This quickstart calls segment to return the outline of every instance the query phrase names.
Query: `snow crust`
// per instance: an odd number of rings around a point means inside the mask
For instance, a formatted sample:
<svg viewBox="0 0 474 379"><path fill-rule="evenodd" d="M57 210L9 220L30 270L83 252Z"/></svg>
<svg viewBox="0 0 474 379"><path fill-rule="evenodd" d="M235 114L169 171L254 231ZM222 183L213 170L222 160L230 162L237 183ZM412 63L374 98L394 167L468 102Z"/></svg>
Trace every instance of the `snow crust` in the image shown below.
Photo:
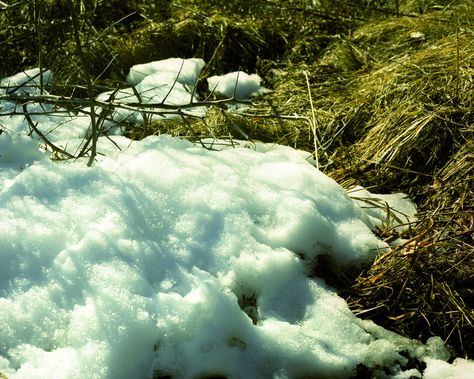
<svg viewBox="0 0 474 379"><path fill-rule="evenodd" d="M424 373L424 379L437 379L441 378L448 379L468 379L474 376L474 363L472 360L468 360L460 358L456 358L452 364L450 364L443 360L435 359L427 359L427 367Z"/></svg>
<svg viewBox="0 0 474 379"><path fill-rule="evenodd" d="M462 378L465 373L474 372L472 362L458 359L451 365L445 362L450 358L440 338L434 337L425 344L402 337L352 315L346 303L322 279L308 277L320 255L327 254L342 268L368 263L389 247L370 230L383 222L383 214L348 196L339 185L311 165L305 153L285 147L256 144L251 148L223 148L211 151L169 136L151 137L135 143L120 135L99 139L99 149L106 154L91 168L86 167L86 158L53 163L37 140L26 136L27 126L20 115L0 116L0 213L0 372L12 379L75 378L150 378L169 375L173 378L191 378L221 375L230 378L295 378L299 377L348 378L357 374L357 365L369 366L378 377ZM89 127L87 116L58 113L40 114L45 105L29 104L33 119L53 142L77 150ZM129 80L137 86L158 77L166 85L188 85L162 73L175 60L132 69ZM403 196L373 195L360 188L363 198L382 199L408 217L414 217L415 209ZM404 367L407 355L427 363L424 373ZM196 75L200 62L187 60L180 66L182 75ZM0 110L16 109L18 104L1 100ZM20 85L30 73L17 76Z"/></svg>

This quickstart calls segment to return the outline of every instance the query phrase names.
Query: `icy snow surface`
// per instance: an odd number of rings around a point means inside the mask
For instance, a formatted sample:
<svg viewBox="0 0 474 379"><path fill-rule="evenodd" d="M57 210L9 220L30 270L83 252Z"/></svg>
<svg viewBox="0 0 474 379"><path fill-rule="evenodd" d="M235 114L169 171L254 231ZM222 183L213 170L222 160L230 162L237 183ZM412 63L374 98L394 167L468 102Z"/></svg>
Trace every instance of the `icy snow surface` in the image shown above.
<svg viewBox="0 0 474 379"><path fill-rule="evenodd" d="M169 375L173 378L191 378L219 375L231 378L287 378L306 377L347 378L356 374L357 365L390 368L392 378L422 377L416 369L404 370L402 351L427 362L426 378L462 378L462 372L472 371L472 361L457 360L453 366L445 362L449 357L439 337L430 339L426 345L404 338L354 316L340 297L320 279L307 277L319 254L329 254L342 267L368 262L388 247L370 231L382 217L349 197L339 185L309 164L302 153L289 148L258 145L253 149L241 148L210 151L181 140L161 135L134 143L121 136L114 137L122 151L102 137L98 145L107 155L90 168L86 167L85 158L54 164L32 138L26 137L24 120L19 117L2 116L0 122L6 131L0 134L0 373L11 379L78 378L149 378ZM85 117L35 116L39 128L49 128L51 140L76 143L88 128ZM405 208L404 213L410 213L410 207L397 198ZM0 108L17 106L1 101Z"/></svg>

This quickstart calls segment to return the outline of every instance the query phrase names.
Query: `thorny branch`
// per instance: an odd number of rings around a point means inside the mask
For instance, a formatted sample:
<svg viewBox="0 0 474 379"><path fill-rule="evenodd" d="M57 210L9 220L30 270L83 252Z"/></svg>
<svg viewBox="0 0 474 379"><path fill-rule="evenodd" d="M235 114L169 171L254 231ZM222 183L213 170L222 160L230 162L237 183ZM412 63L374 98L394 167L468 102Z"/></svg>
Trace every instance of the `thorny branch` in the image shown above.
<svg viewBox="0 0 474 379"><path fill-rule="evenodd" d="M63 149L59 148L46 138L46 136L38 129L36 125L31 118L27 110L27 102L22 105L23 110L23 114L24 114L30 128L40 137L43 142L55 152L58 153L63 154L69 158L73 158L75 157Z"/></svg>
<svg viewBox="0 0 474 379"><path fill-rule="evenodd" d="M118 89L110 95L107 101L53 95L48 93L36 95L26 93L20 94L7 89L7 93L0 95L0 101L7 101L17 103L20 107L9 108L4 112L0 107L0 116L24 116L32 132L36 133L46 146L56 153L68 158L78 158L90 153L90 160L93 155L91 143L105 132L101 128L97 128L95 137L91 133L85 140L80 152L75 156L54 144L39 129L31 117L36 115L84 114L90 116L94 115L96 124L102 125L104 121L116 122L113 118L113 112L120 109L132 112L140 112L143 116L160 115L158 116L175 115L180 117L188 128L193 131L187 117L202 118L185 111L192 108L213 106L222 109L228 104L238 104L252 105L251 101L232 98L208 101L191 101L187 104L177 105L164 104L164 102L156 103L143 103L141 97L137 98L138 102L125 103L113 99ZM54 105L51 110L31 111L26 106L33 103Z"/></svg>
<svg viewBox="0 0 474 379"><path fill-rule="evenodd" d="M91 120L91 138L92 142L91 153L90 158L87 165L91 166L94 161L96 153L96 145L98 137L98 127L96 118L96 114L94 109L93 92L92 81L89 72L89 63L86 57L82 48L82 43L79 36L79 23L77 17L76 10L74 6L73 0L67 0L71 11L71 18L72 22L74 39L76 44L76 49L80 60L82 64L83 72L86 82L89 99L88 99L91 110L90 116Z"/></svg>

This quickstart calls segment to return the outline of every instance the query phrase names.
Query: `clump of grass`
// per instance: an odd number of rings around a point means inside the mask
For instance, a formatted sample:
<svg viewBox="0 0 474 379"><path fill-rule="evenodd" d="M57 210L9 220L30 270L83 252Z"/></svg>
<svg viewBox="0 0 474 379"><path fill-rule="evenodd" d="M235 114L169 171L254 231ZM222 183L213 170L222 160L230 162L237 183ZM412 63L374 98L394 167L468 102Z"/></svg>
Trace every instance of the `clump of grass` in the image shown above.
<svg viewBox="0 0 474 379"><path fill-rule="evenodd" d="M427 171L446 162L450 158L446 154L456 145L462 143L462 137L459 128L473 114L469 106L473 99L471 84L474 73L472 67L474 46L472 42L473 33L466 33L458 40L453 36L449 36L412 55L399 58L359 78L360 82L357 86L358 100L370 104L375 114L365 125L366 135L353 147L360 153L362 161L375 164L387 164L419 171ZM454 71L457 45L467 55L459 62L459 72Z"/></svg>
<svg viewBox="0 0 474 379"><path fill-rule="evenodd" d="M369 65L351 70L344 67L332 66L347 77L348 85L341 99L332 105L334 119L339 119L345 127L340 146L335 149L328 167L329 174L348 187L358 183L379 191L403 191L410 194L419 204L419 223L413 227L407 242L380 258L351 285L345 287L340 294L346 297L352 309L362 317L368 317L399 333L424 340L433 335L440 335L454 350L457 356L473 357L474 297L469 284L474 276L474 246L473 235L474 199L472 186L474 182L472 125L474 118L473 96L474 58L473 30L469 28L469 19L464 21L464 28L444 28L443 14L437 13L419 17L419 25L416 20L395 19L365 26L353 36L358 48L368 52ZM401 38L399 33L383 35L384 26L394 30L406 30L406 36L414 30L425 30L428 39L415 42ZM388 37L377 47L378 36Z"/></svg>
<svg viewBox="0 0 474 379"><path fill-rule="evenodd" d="M474 251L471 237L465 238L472 224L471 216L446 208L440 211L424 213L419 225L415 228L417 234L401 246L380 257L367 272L360 276L352 287L345 294L352 310L361 317L368 317L390 329L413 338L424 340L433 335L440 335L457 355L472 358L474 330L474 294L470 285L474 272Z"/></svg>

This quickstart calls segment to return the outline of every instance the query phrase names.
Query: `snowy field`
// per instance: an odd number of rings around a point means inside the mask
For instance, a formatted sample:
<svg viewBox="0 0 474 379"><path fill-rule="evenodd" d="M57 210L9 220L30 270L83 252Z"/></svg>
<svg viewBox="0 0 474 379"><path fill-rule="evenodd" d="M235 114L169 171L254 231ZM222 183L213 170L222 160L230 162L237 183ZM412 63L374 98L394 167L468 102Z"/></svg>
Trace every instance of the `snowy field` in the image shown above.
<svg viewBox="0 0 474 379"><path fill-rule="evenodd" d="M11 93L39 95L37 69L2 80L0 94L0 253L0 372L11 379L78 378L202 378L216 376L233 378L349 378L357 375L357 367L367 366L380 378L474 378L474 362L460 359L448 364L449 354L438 337L423 342L410 340L354 316L345 302L321 279L308 277L320 255L328 255L343 269L370 262L389 247L370 231L387 220L384 211L365 208L365 203L351 199L338 184L316 169L303 152L284 147L259 144L237 148L205 149L189 142L167 136L149 137L139 142L127 140L111 120L109 127L116 135L98 139L98 161L89 169L86 158L53 163L42 141L28 136L29 126L22 114L24 106L4 98ZM192 88L205 62L175 59L133 67L128 76L129 89L101 94L97 100L135 104L138 92L143 102L180 106L198 100ZM74 155L80 150L89 129L89 117L67 114L52 106L30 102L26 107L37 127L50 141ZM244 99L263 91L256 76L236 73L208 80L211 87L223 95ZM361 190L359 196L383 199L411 220L416 212L413 205L401 195L377 196ZM141 113L122 109L112 116L116 122L126 119L141 122ZM409 357L425 363L420 370L405 367ZM45 84L53 79L49 70L43 77ZM202 115L204 107L189 110Z"/></svg>

